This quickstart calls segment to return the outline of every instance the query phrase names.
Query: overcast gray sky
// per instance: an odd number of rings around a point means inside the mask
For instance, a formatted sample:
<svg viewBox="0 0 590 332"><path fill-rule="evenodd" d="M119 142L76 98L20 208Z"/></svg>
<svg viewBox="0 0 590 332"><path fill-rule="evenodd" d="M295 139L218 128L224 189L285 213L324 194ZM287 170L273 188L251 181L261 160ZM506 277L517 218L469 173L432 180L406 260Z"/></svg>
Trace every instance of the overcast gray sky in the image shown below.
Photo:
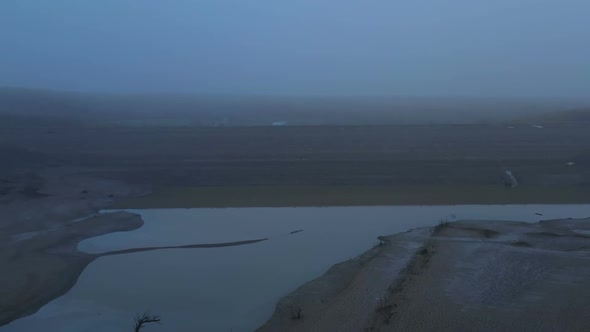
<svg viewBox="0 0 590 332"><path fill-rule="evenodd" d="M0 86L16 86L106 92L174 92L208 94L305 95L394 95L439 96L542 97L590 98L590 0L212 0L0 0Z"/></svg>

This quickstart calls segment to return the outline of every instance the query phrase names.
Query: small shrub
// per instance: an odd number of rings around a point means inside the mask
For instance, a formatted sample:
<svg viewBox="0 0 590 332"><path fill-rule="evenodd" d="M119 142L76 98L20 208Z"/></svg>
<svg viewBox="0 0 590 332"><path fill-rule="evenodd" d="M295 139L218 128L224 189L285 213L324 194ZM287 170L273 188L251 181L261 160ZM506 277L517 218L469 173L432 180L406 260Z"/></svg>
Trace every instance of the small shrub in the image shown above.
<svg viewBox="0 0 590 332"><path fill-rule="evenodd" d="M438 225L434 226L431 230L431 236L434 236L441 232L445 227L449 226L450 222L448 218L441 218L439 221Z"/></svg>
<svg viewBox="0 0 590 332"><path fill-rule="evenodd" d="M376 312L379 313L383 320L383 323L388 324L391 320L391 319L394 315L393 305L389 304L387 300L384 296L380 296L378 299Z"/></svg>
<svg viewBox="0 0 590 332"><path fill-rule="evenodd" d="M387 242L383 240L379 239L378 242L377 241L374 245L374 248L386 246L384 245L387 245Z"/></svg>
<svg viewBox="0 0 590 332"><path fill-rule="evenodd" d="M296 306L292 306L288 309L290 310L291 318L293 320L301 320L303 317L302 309L300 307Z"/></svg>
<svg viewBox="0 0 590 332"><path fill-rule="evenodd" d="M387 306L387 300L384 296L380 296L377 300L377 307L376 311L379 312L384 311Z"/></svg>

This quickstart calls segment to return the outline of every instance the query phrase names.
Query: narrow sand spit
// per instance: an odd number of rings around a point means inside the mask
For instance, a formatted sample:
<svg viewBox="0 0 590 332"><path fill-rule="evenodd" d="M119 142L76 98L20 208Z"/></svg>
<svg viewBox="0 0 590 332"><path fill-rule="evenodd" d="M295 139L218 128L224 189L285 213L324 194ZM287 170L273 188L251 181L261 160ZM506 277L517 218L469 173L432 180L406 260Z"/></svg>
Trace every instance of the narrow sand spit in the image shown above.
<svg viewBox="0 0 590 332"><path fill-rule="evenodd" d="M74 285L80 275L89 263L100 257L146 251L167 249L190 248L212 248L253 244L267 239L260 239L223 243L197 244L174 246L137 248L94 254L85 253L77 250L77 244L84 239L119 231L130 231L139 228L143 225L143 221L139 215L126 212L115 212L101 214L45 232L40 232L32 237L13 242L7 247L0 251L0 262L3 268L0 278L0 285L3 285L0 295L0 327L18 318L32 314L52 300L68 292Z"/></svg>
<svg viewBox="0 0 590 332"><path fill-rule="evenodd" d="M542 221L535 224L500 221L463 221L439 225L433 229L424 228L381 238L382 243L357 258L335 265L322 276L304 285L279 301L273 317L257 331L501 331L587 331L590 322L590 220L568 220Z"/></svg>

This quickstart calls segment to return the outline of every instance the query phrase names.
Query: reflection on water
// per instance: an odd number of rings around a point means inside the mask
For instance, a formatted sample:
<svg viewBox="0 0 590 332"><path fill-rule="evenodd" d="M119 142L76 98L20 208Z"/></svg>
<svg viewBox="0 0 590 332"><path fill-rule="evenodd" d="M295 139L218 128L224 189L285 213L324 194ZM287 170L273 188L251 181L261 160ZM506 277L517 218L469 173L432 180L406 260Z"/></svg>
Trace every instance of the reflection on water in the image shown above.
<svg viewBox="0 0 590 332"><path fill-rule="evenodd" d="M145 331L251 331L263 323L271 314L278 299L307 281L319 276L332 265L360 254L374 244L377 236L406 231L411 228L434 225L443 217L454 215L458 219L492 219L534 221L546 219L590 216L590 205L513 205L509 206L432 206L292 208L179 209L131 211L141 213L145 221L145 226L134 232L115 233L83 241L78 248L82 250L96 253L140 247L163 246L239 241L269 237L267 241L235 247L162 250L104 257L97 260L84 271L76 285L69 293L47 305L34 315L14 322L0 329L0 331L36 331L49 329L53 331L131 331L131 320L138 311L150 310L162 316L162 325L147 326Z"/></svg>

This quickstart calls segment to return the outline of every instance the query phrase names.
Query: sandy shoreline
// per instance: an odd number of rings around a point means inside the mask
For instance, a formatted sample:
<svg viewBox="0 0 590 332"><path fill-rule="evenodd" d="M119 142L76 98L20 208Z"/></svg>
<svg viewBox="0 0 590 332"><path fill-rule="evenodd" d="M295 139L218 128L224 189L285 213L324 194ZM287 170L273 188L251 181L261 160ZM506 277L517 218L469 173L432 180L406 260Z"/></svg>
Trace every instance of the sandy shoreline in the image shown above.
<svg viewBox="0 0 590 332"><path fill-rule="evenodd" d="M60 229L40 234L30 239L15 242L9 251L4 251L0 256L0 262L6 270L0 277L0 285L11 285L10 289L4 289L0 301L0 326L8 323L14 320L34 313L50 301L65 294L75 285L78 278L85 268L96 259L101 257L157 250L178 249L214 248L245 245L257 243L268 239L260 239L218 243L195 244L172 246L134 248L94 254L82 252L77 249L77 244L85 239L115 232L136 230L144 224L141 216L127 212L119 212L103 213L77 222Z"/></svg>
<svg viewBox="0 0 590 332"><path fill-rule="evenodd" d="M40 234L30 239L15 242L0 254L0 260L4 271L0 277L0 285L11 285L3 290L0 300L0 326L13 320L33 313L50 301L66 293L76 283L77 279L87 265L99 256L81 252L76 249L77 243L84 239L117 231L129 231L139 228L143 223L140 216L125 212L103 214L86 219L62 228Z"/></svg>
<svg viewBox="0 0 590 332"><path fill-rule="evenodd" d="M143 220L139 215L126 212L97 213L99 210L110 207L114 202L125 197L140 195L145 189L118 182L75 174L70 169L62 170L49 170L44 176L45 183L33 194L26 194L17 191L0 197L0 265L2 269L0 276L0 327L14 320L34 313L46 304L68 292L76 283L80 275L89 264L99 257L154 250L184 248L210 248L245 245L267 240L265 239L246 239L239 241L223 243L202 243L165 247L132 248L124 250L93 254L82 252L77 249L78 243L86 239L115 232L135 230L143 226Z"/></svg>
<svg viewBox="0 0 590 332"><path fill-rule="evenodd" d="M491 221L461 221L432 229L425 228L380 238L384 243L353 259L336 265L319 278L307 283L280 300L272 317L257 331L412 331L416 330L459 331L495 331L502 330L535 331L584 331L590 323L590 270L587 266L590 261L590 220L554 220L531 224L519 222ZM302 317L297 319L299 310Z"/></svg>
<svg viewBox="0 0 590 332"><path fill-rule="evenodd" d="M38 174L26 173L20 177L8 178L15 184L15 189L0 196L0 265L2 269L0 276L0 326L20 317L34 313L45 304L67 292L76 282L80 274L96 256L77 251L77 243L84 239L117 231L128 231L141 227L144 223L138 215L123 212L119 213L97 214L99 210L110 206L116 199L137 195L145 189L118 182L84 175L81 169L65 167L40 170Z"/></svg>

